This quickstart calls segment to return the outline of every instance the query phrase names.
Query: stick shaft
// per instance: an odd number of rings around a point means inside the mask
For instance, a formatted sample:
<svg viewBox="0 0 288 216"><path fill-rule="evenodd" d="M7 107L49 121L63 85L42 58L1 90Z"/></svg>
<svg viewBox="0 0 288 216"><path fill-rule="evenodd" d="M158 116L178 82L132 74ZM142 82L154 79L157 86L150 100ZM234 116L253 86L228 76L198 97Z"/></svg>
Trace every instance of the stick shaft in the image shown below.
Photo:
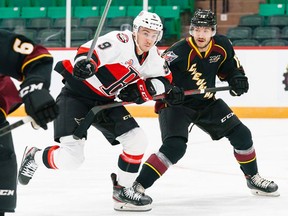
<svg viewBox="0 0 288 216"><path fill-rule="evenodd" d="M19 127L29 122L31 122L34 120L29 116L27 116L22 119L10 125L8 125L0 129L0 136L4 136L6 134L10 132L14 129Z"/></svg>
<svg viewBox="0 0 288 216"><path fill-rule="evenodd" d="M184 93L186 96L191 95L200 94L204 94L208 92L214 93L216 92L229 90L232 88L229 86L225 86L223 87L208 88L204 89L198 89L188 90L184 91ZM161 94L161 95L154 96L153 99L153 100L157 100L165 98L165 94Z"/></svg>
<svg viewBox="0 0 288 216"><path fill-rule="evenodd" d="M93 107L88 113L85 118L74 132L74 138L79 139L81 139L84 135L90 126L93 122L96 114L102 110L111 108L126 105L134 103L132 102L116 102L108 104ZM33 123L33 119L29 116L27 116L22 119L10 125L4 127L0 129L0 137L25 124L31 122ZM230 90L231 89L228 85L224 87L219 87L202 89L188 90L184 92L185 95L189 95L202 94L209 92L214 92ZM153 97L153 100L159 100L165 98L166 94L162 94ZM35 129L37 129L37 126L35 122Z"/></svg>
<svg viewBox="0 0 288 216"><path fill-rule="evenodd" d="M87 131L93 122L96 115L96 114L105 109L131 104L133 103L131 102L116 102L108 104L93 107L88 113L85 118L86 119L82 120L80 124L75 131L73 135L74 139L81 139ZM202 89L188 90L184 92L185 95L189 95L202 94L209 92L215 92L228 90L232 89L228 86L224 86L226 87L219 87ZM153 100L159 100L165 98L166 94L162 94L153 97Z"/></svg>
<svg viewBox="0 0 288 216"><path fill-rule="evenodd" d="M97 41L99 37L101 31L103 27L107 14L110 7L110 5L112 1L113 0L107 0L103 13L100 20L94 36L91 46L87 55L87 56L86 60L88 61L90 60L94 49Z"/></svg>

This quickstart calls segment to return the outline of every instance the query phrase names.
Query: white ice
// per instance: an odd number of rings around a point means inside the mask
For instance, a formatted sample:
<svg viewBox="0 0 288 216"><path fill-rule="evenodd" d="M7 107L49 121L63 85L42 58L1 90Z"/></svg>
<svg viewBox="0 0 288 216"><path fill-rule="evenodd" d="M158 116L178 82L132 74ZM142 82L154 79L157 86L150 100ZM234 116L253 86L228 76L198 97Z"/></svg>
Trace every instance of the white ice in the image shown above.
<svg viewBox="0 0 288 216"><path fill-rule="evenodd" d="M288 216L288 119L241 119L251 129L256 150L260 175L270 180L274 180L279 186L280 197L257 197L252 195L247 187L246 182L233 155L233 149L225 138L218 141L212 141L209 136L195 126L190 134L187 151L185 155L177 164L173 166L150 188L145 192L154 199L152 211L143 213L123 212L117 212L113 210L112 199L112 183L110 179L110 174L116 171L118 155L122 151L120 146L112 147L96 129L90 127L88 140L85 147L86 159L82 167L75 171L49 170L41 166L28 186L18 185L18 201L15 213L6 215L23 216L72 216L137 215L161 216L159 215L221 216ZM18 165L20 163L25 146L37 146L41 148L54 144L53 139L53 126L50 122L48 131L41 130L35 131L27 124L13 131L14 143L18 159ZM146 132L149 139L149 147L146 153L144 160L153 152L157 151L161 143L157 118L137 118L140 125ZM9 122L14 122L20 118L11 117Z"/></svg>

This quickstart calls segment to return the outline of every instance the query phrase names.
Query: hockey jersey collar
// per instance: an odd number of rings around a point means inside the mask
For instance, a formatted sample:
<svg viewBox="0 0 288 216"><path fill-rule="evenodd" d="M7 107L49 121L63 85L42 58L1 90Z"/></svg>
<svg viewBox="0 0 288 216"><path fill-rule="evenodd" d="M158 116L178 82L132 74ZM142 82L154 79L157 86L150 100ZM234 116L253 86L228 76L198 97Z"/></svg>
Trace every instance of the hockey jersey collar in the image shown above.
<svg viewBox="0 0 288 216"><path fill-rule="evenodd" d="M213 45L215 44L215 42L213 38L211 39L208 45L208 48L205 53L204 57L203 57L201 53L197 47L192 36L188 38L187 39L188 44L194 51L195 49L195 51L200 58L205 58L211 53Z"/></svg>

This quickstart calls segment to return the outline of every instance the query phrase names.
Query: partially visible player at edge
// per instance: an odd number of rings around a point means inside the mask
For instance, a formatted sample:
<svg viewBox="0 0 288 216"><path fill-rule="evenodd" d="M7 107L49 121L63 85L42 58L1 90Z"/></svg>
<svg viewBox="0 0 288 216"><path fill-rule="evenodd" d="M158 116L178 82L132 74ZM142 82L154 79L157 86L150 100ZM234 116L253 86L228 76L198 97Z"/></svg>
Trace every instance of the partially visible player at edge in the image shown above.
<svg viewBox="0 0 288 216"><path fill-rule="evenodd" d="M193 95L184 97L183 90L196 89L211 88L215 87L216 76L223 81L227 81L231 89L230 94L233 96L239 96L247 92L249 87L248 80L229 40L224 36L220 35L216 35L216 21L214 13L209 10L197 10L191 20L190 31L190 37L176 43L164 52L163 55L169 68L172 73L174 87L169 95L174 95L173 100L169 101L169 97L163 102L156 102L155 109L159 116L160 129L163 143L158 152L151 155L143 165L139 175L133 185L129 190L129 194L123 194L127 197L139 192L138 188L141 188L143 194L138 198L140 202L130 202L130 204L135 204L135 210L139 206L139 211L152 209L150 203L143 206L141 199L148 199L149 196L144 194L144 190L152 186L154 182L162 176L171 165L175 164L184 156L187 146L189 127L191 123L197 126L201 129L209 134L213 140L218 140L224 137L228 139L233 148L235 158L244 174L248 187L254 195L273 196L279 196L277 184L272 181L264 179L259 175L258 170L255 151L250 130L244 125L222 99L216 99L214 93L208 93L200 95ZM189 181L189 185L193 184L193 179ZM175 98L179 99L177 102Z"/></svg>
<svg viewBox="0 0 288 216"><path fill-rule="evenodd" d="M164 93L170 89L171 73L164 64L164 60L160 55L159 51L155 45L161 39L163 32L163 26L161 20L157 14L143 11L133 20L133 31L113 31L100 37L97 42L91 60L87 62L87 57L92 41L83 44L78 50L73 63L67 60L62 61L57 63L55 70L61 73L64 77L65 85L56 100L60 110L60 114L54 122L54 139L60 145L49 146L43 150L33 147L27 152L19 171L19 183L26 185L32 177L37 166L42 164L51 169L73 169L78 167L84 162L84 145L87 135L79 140L73 138L73 134L79 123L86 115L90 109L97 105L109 104L115 101L117 95L121 100L140 104L151 99L153 95ZM130 209L130 205L120 197L122 193L127 195L131 192L123 187L129 188L135 180L148 142L146 136L135 120L124 106L120 106L104 110L96 115L93 126L100 130L109 142L113 145L122 144L123 150L118 159L118 179L114 179L115 184L113 197L115 201L114 209L119 210ZM129 197L129 201L139 202L138 198L141 194L136 193ZM148 204L153 201L145 198L141 200L142 204ZM102 166L105 161L98 161ZM93 139L97 142L97 138ZM95 154L97 160L97 152Z"/></svg>
<svg viewBox="0 0 288 216"><path fill-rule="evenodd" d="M13 112L24 102L26 113L34 119L36 123L44 129L47 129L47 123L53 120L58 115L58 109L54 99L50 94L49 91L53 62L53 58L46 48L36 44L25 36L12 33L4 30L0 30L0 45L1 49L0 56L0 128L8 126L7 115ZM0 216L2 216L7 212L14 212L16 207L17 189L17 162L11 132L0 137ZM21 82L20 89L17 88L11 78Z"/></svg>

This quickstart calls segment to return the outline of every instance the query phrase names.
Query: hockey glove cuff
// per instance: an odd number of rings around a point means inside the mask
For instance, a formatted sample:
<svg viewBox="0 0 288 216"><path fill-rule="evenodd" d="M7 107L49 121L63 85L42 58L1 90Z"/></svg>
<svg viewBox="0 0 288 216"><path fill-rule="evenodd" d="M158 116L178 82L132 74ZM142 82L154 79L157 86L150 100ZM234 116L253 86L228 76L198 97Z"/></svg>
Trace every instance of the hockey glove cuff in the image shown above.
<svg viewBox="0 0 288 216"><path fill-rule="evenodd" d="M129 102L134 102L137 104L141 104L149 100L152 100L153 98L152 96L156 94L156 91L152 83L149 79L145 81L141 79L140 78L137 82L130 85L121 90L118 96L122 101Z"/></svg>
<svg viewBox="0 0 288 216"><path fill-rule="evenodd" d="M40 80L27 80L21 84L20 96L22 97L25 106L25 110L28 115L32 117L35 122L41 127L46 130L47 128L47 123L53 120L57 117L59 111L54 99L50 94L48 90L43 87L44 83Z"/></svg>
<svg viewBox="0 0 288 216"><path fill-rule="evenodd" d="M228 82L231 87L230 94L233 96L239 96L247 92L248 92L249 87L248 78L246 76L242 75L236 75L232 77L231 78Z"/></svg>

